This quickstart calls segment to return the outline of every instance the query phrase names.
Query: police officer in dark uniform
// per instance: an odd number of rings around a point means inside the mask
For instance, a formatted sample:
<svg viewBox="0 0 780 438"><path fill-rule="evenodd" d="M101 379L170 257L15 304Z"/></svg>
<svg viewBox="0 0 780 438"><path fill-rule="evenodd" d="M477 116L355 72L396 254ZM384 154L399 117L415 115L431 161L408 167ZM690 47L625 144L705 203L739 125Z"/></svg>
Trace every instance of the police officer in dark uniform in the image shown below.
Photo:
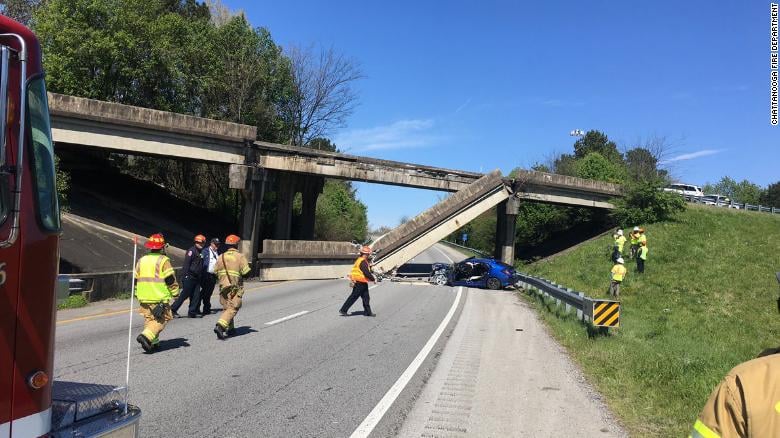
<svg viewBox="0 0 780 438"><path fill-rule="evenodd" d="M200 278L202 274L204 261L202 250L205 244L206 238L202 235L197 235L194 239L194 244L186 253L183 266L183 270L182 291L171 307L174 316L179 318L178 310L185 299L189 299L188 317L193 318L199 318L203 316L199 313L200 301Z"/></svg>

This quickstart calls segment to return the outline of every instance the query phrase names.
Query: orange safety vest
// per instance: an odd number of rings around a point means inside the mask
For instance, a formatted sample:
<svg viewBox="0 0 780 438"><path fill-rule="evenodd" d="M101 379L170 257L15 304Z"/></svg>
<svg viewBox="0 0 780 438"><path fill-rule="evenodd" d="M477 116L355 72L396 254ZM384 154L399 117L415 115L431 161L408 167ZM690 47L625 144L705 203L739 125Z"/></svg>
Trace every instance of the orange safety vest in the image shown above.
<svg viewBox="0 0 780 438"><path fill-rule="evenodd" d="M362 256L357 259L353 265L350 275L351 280L356 282L369 283L368 279L365 277L361 269L360 270L360 265L364 260Z"/></svg>

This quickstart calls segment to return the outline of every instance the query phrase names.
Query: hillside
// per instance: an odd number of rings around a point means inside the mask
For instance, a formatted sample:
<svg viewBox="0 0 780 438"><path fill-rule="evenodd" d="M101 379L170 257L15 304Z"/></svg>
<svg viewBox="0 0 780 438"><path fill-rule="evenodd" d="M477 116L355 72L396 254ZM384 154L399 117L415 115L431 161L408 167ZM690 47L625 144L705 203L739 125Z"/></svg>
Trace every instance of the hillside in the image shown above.
<svg viewBox="0 0 780 438"><path fill-rule="evenodd" d="M637 276L634 261L626 261L629 272L621 290L621 327L611 335L588 338L586 330L573 318L560 318L547 311L540 312L554 334L580 364L633 436L686 436L711 390L728 370L738 363L756 357L762 350L780 345L780 317L776 302L779 290L774 273L780 270L780 215L690 206L675 221L647 226L649 254L644 276ZM595 297L606 297L611 265L607 251L612 239L605 235L557 257L521 267L533 275L540 275Z"/></svg>

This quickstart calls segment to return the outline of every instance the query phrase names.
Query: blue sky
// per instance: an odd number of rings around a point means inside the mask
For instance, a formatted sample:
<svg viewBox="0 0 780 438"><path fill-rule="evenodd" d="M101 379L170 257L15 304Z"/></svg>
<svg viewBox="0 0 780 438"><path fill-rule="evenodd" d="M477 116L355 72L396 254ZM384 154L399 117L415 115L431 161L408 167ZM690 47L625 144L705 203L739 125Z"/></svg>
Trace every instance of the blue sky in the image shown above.
<svg viewBox="0 0 780 438"><path fill-rule="evenodd" d="M279 45L329 45L358 62L366 78L357 83L360 104L346 126L331 135L340 149L352 154L475 171L509 170L546 161L552 154L572 151L571 129L600 129L625 149L653 136L665 137L671 146L668 167L679 180L696 184L713 183L725 175L765 185L780 180L780 128L769 125L769 2L660 1L656 2L581 1L553 2L476 1L414 2L222 0L230 9L243 9L253 25L267 27ZM414 216L444 196L437 192L358 183L359 198L367 204L370 224L395 226L402 216Z"/></svg>

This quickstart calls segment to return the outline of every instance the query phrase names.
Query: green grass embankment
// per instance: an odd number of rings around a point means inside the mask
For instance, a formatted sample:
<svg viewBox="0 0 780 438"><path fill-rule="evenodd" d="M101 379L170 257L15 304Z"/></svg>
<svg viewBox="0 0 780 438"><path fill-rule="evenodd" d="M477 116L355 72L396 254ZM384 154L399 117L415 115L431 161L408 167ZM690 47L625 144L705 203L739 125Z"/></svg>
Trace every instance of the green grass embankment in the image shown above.
<svg viewBox="0 0 780 438"><path fill-rule="evenodd" d="M635 262L627 260L628 274L621 288L621 327L610 335L590 338L583 326L572 317L560 318L547 311L540 312L554 335L571 353L633 436L686 436L713 387L736 364L755 357L764 349L780 345L780 318L775 300L779 294L774 272L780 271L780 215L691 206L674 221L646 226L649 252L644 275L637 275ZM543 276L593 297L606 297L612 264L605 252L612 239L604 236L557 257L520 267L521 271Z"/></svg>

